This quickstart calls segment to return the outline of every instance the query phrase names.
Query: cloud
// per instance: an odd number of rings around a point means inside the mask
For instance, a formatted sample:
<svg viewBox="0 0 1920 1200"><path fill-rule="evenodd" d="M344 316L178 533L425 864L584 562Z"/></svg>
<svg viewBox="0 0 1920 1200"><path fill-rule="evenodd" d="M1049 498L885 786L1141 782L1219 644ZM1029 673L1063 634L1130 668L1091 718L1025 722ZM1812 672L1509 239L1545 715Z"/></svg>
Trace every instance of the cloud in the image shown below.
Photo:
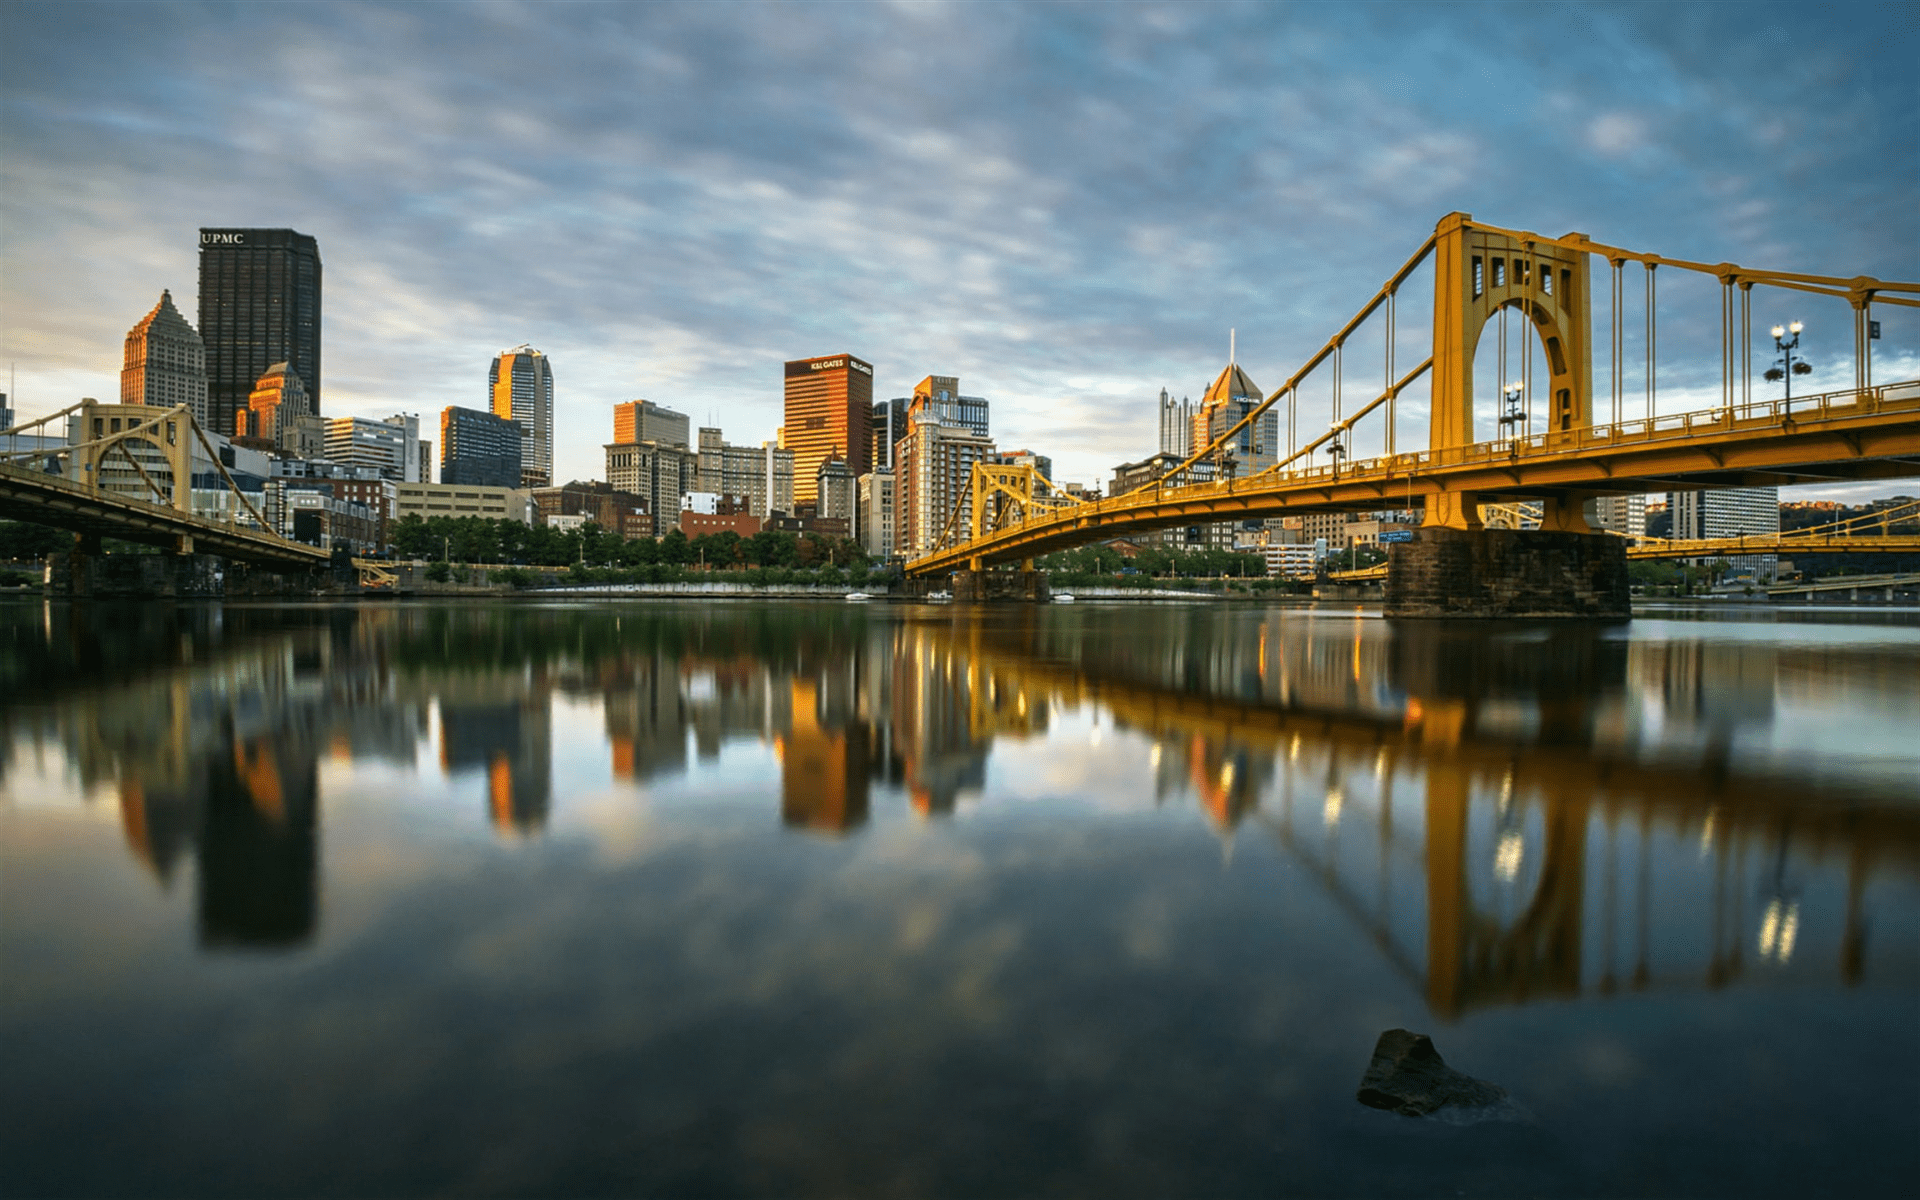
<svg viewBox="0 0 1920 1200"><path fill-rule="evenodd" d="M948 373L991 400L999 438L1053 455L1063 478L1091 481L1154 449L1158 389L1194 395L1218 369L1230 326L1256 379L1280 382L1369 295L1448 209L1538 230L1574 229L1674 256L1906 278L1919 231L1907 169L1920 108L1885 18L1796 16L1796 55L1778 56L1771 19L1711 11L1126 6L413 6L12 6L0 58L0 354L19 365L19 406L30 415L113 390L121 338L165 286L193 313L195 228L203 224L289 225L319 237L326 266L326 411L378 415L478 402L492 353L531 340L556 363L560 474L598 476L611 404L640 394L723 424L730 440L759 443L780 423L780 361L849 349L877 364L876 394L901 396L925 373ZM1676 378L1718 351L1663 336Z"/></svg>

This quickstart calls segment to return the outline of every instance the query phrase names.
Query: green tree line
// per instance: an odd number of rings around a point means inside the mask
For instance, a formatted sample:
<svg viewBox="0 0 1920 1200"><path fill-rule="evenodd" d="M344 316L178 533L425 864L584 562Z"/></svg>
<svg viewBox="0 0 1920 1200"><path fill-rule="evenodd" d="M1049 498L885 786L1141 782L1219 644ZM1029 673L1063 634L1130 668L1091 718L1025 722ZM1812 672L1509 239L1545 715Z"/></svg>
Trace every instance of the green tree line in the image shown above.
<svg viewBox="0 0 1920 1200"><path fill-rule="evenodd" d="M411 513L389 527L389 540L396 558L529 567L642 567L658 565L726 570L757 568L800 570L867 566L867 556L856 542L844 538L766 529L745 538L729 530L690 538L676 528L662 538L625 539L590 522L577 531L525 525L517 521L468 517L424 519Z"/></svg>

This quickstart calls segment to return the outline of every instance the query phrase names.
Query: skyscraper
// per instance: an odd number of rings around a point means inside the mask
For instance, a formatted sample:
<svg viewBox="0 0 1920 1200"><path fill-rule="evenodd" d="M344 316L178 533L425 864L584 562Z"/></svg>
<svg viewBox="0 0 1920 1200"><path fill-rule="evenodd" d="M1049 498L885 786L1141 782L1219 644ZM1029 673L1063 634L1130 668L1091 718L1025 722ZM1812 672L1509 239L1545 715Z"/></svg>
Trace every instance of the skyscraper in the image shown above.
<svg viewBox="0 0 1920 1200"><path fill-rule="evenodd" d="M686 415L644 399L615 405L614 413L614 441L621 444L643 441L654 441L666 445L690 447L690 422Z"/></svg>
<svg viewBox="0 0 1920 1200"><path fill-rule="evenodd" d="M441 421L441 484L518 488L524 476L521 454L526 444L525 430L515 423L487 412L450 406L443 410Z"/></svg>
<svg viewBox="0 0 1920 1200"><path fill-rule="evenodd" d="M326 422L326 457L333 462L346 466L375 468L385 478L397 482L420 482L419 423L418 418L409 414L399 414L380 421L357 417L334 418Z"/></svg>
<svg viewBox="0 0 1920 1200"><path fill-rule="evenodd" d="M872 366L848 354L792 361L785 363L784 413L784 447L794 452L795 505L810 506L817 503L817 478L820 465L832 455L845 459L854 478L871 470Z"/></svg>
<svg viewBox="0 0 1920 1200"><path fill-rule="evenodd" d="M128 334L125 340L120 403L170 407L186 404L202 427L207 426L208 386L205 349L202 339L175 306L168 291L164 290L159 302Z"/></svg>
<svg viewBox="0 0 1920 1200"><path fill-rule="evenodd" d="M525 432L526 442L521 465L521 487L546 487L552 484L554 421L554 380L550 362L543 353L524 343L495 356L489 371L490 408L495 416L517 422Z"/></svg>
<svg viewBox="0 0 1920 1200"><path fill-rule="evenodd" d="M234 424L224 432L232 436L252 439L279 447L297 418L311 415L310 396L300 376L284 361L272 365L262 374L249 394L246 406L235 414Z"/></svg>
<svg viewBox="0 0 1920 1200"><path fill-rule="evenodd" d="M315 239L288 229L254 229L204 228L200 230L199 297L199 335L203 342L208 389L205 424L218 432L230 433L256 382L273 364L285 362L305 385L306 414L318 415L321 402L321 263Z"/></svg>

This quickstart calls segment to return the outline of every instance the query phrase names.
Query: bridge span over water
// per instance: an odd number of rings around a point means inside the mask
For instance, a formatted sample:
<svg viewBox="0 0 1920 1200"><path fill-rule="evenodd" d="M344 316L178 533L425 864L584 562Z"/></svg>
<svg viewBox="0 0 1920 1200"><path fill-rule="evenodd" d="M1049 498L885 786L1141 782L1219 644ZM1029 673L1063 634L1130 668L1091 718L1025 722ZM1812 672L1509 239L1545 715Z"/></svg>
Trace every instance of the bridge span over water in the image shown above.
<svg viewBox="0 0 1920 1200"><path fill-rule="evenodd" d="M1581 506L1593 497L1654 491L1861 481L1920 475L1920 381L1872 381L1873 304L1920 307L1920 284L1761 270L1680 260L1599 243L1578 232L1556 238L1488 225L1451 213L1398 272L1293 375L1242 418L1149 486L1094 502L1074 503L1029 468L976 464L971 488L957 496L937 544L907 564L909 574L924 577L1018 562L1086 543L1163 528L1311 512L1422 508L1425 527L1477 532L1485 503L1539 502L1545 532L1590 533ZM1846 300L1854 309L1854 387L1792 398L1790 373L1780 398L1756 398L1752 368L1751 292L1757 286ZM1720 402L1694 412L1658 413L1655 280L1660 267L1711 276L1721 291ZM1483 328L1511 312L1521 323L1527 384L1510 395L1531 398L1535 349L1548 377L1539 406L1516 399L1495 441L1474 437L1474 365ZM1263 470L1236 478L1231 454L1243 432L1284 400L1291 429L1302 383L1323 367L1331 375L1332 427ZM1430 354L1404 374L1396 366L1395 302L1402 285L1431 257L1435 286ZM1647 414L1628 416L1623 393L1623 271L1630 262L1644 267ZM1348 415L1340 413L1343 358L1370 319L1383 326L1383 390ZM1611 269L1611 406L1603 420L1593 385L1592 261L1597 257ZM1406 390L1426 376L1431 394L1428 446L1408 453L1395 446L1396 408ZM1365 427L1385 451L1364 459L1353 453L1355 434Z"/></svg>

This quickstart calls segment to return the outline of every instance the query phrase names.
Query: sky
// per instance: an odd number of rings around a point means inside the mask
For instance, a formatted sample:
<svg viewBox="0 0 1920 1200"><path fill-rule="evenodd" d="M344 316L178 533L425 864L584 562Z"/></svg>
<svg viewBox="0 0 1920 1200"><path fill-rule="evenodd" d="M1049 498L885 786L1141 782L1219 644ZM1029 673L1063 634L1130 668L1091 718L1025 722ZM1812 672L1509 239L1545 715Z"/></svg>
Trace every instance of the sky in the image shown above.
<svg viewBox="0 0 1920 1200"><path fill-rule="evenodd" d="M644 396L755 445L780 425L783 361L848 351L875 364L875 398L903 395L936 372L989 399L997 442L1052 456L1057 480L1104 483L1113 465L1156 451L1158 391L1196 397L1226 363L1230 328L1251 378L1275 389L1379 288L1447 213L1706 262L1908 281L1920 272L1920 6L1693 4L1582 5L1210 4L7 4L0 7L0 358L22 417L116 394L123 337L168 288L193 321L200 226L289 227L317 237L324 264L323 413L374 416L484 405L491 356L523 342L549 354L557 381L556 475L601 478L614 403ZM1713 284L1660 277L1659 411L1706 407L1719 395L1718 299ZM1844 302L1756 291L1755 326L1802 318L1815 387L1851 385L1851 316ZM1920 378L1920 317L1882 305L1875 379ZM1432 300L1411 281L1397 341L1404 366ZM1324 428L1331 384L1302 388L1301 442ZM1383 376L1377 350L1343 382L1348 402ZM1424 440L1417 397L1402 408L1399 438ZM1916 489L1877 484L1820 494L1846 498ZM1640 374L1622 388L1644 405Z"/></svg>

